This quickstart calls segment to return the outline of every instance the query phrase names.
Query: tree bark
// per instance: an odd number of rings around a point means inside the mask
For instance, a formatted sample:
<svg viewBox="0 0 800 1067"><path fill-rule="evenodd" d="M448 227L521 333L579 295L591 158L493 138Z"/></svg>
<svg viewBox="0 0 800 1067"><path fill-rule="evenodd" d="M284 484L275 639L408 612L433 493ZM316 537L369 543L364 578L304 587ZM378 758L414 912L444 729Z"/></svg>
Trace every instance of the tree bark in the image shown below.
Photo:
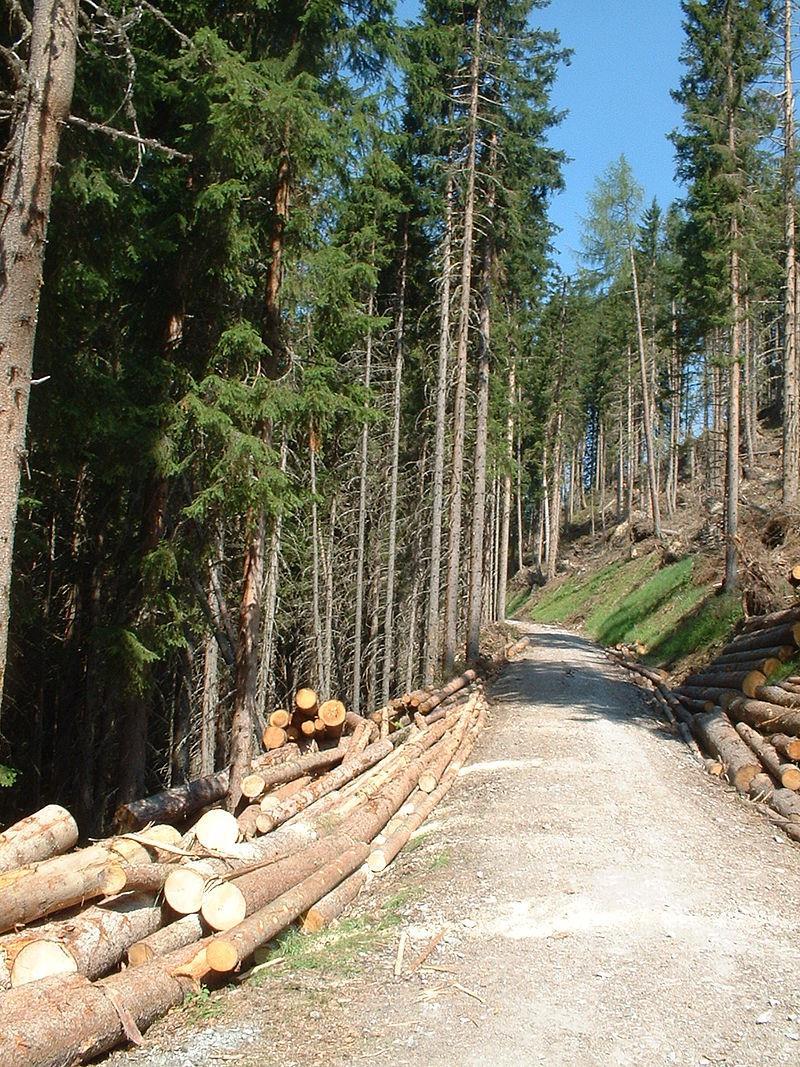
<svg viewBox="0 0 800 1067"><path fill-rule="evenodd" d="M642 396L643 422L646 451L647 468L651 515L654 528L654 535L657 539L662 540L661 520L656 469L655 447L651 415L651 400L639 287L638 274L633 246L629 245L629 255L632 277L640 369Z"/></svg>
<svg viewBox="0 0 800 1067"><path fill-rule="evenodd" d="M25 96L14 117L1 196L3 208L0 224L0 255L4 267L0 296L0 410L3 422L0 437L0 697L3 690L8 639L13 548L22 464L25 458L27 418L39 304L53 181L56 170L61 125L69 116L74 86L77 28L77 0L34 0L31 24L30 57L20 90Z"/></svg>
<svg viewBox="0 0 800 1067"><path fill-rule="evenodd" d="M792 503L797 499L800 488L800 356L797 334L796 196L796 177L794 99L792 59L792 0L784 0L784 90L783 97L784 119L784 200L785 222L784 356L783 479L783 500L786 505Z"/></svg>
<svg viewBox="0 0 800 1067"><path fill-rule="evenodd" d="M445 674L451 673L454 665L458 630L459 589L461 578L462 491L466 421L467 366L472 288L472 267L477 157L480 74L480 56L482 44L482 8L479 2L475 10L472 49L469 72L469 90L470 96L466 168L467 181L464 198L461 279L456 359L456 384L453 415L453 446L450 491L448 556L443 648L443 666Z"/></svg>
<svg viewBox="0 0 800 1067"><path fill-rule="evenodd" d="M364 623L364 610L365 594L364 583L366 540L367 500L369 452L369 422L365 419L362 424L360 440L359 493L356 558L353 661L353 669L351 695L351 706L354 713L360 714L362 682L362 639ZM371 383L373 339L373 331L371 321L366 335L364 375L363 380L365 395L369 403ZM374 314L374 292L370 290L367 308L368 316L371 320Z"/></svg>

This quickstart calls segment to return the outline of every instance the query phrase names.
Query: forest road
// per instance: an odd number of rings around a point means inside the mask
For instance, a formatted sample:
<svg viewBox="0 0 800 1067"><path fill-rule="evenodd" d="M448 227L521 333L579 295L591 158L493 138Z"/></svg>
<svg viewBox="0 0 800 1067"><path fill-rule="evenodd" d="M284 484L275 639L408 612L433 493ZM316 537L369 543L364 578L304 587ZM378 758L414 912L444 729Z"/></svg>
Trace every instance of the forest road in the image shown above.
<svg viewBox="0 0 800 1067"><path fill-rule="evenodd" d="M378 1064L426 1067L545 1065L800 1065L800 982L795 972L800 934L800 850L694 762L685 746L655 718L635 687L588 641L557 628L530 627L534 640L522 657L508 666L491 689L492 715L469 764L421 838L366 895L365 909L390 908L392 894L412 888L388 936L364 948L354 974L295 971L224 996L222 1014L193 1029L171 1026L142 1049L119 1059L176 1067L185 1063L315 1065ZM439 931L446 931L425 969L397 978L393 974L400 932L407 934L404 970Z"/></svg>

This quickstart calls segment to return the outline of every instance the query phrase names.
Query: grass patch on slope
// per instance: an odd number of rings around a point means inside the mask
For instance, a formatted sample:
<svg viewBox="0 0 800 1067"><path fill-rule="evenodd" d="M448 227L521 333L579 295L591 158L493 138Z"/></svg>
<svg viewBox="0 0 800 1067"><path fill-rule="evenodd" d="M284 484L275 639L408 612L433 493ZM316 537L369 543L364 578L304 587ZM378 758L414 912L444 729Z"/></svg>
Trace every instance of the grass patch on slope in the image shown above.
<svg viewBox="0 0 800 1067"><path fill-rule="evenodd" d="M543 623L568 623L580 620L588 634L602 644L639 643L646 648L645 661L653 665L670 666L696 652L724 643L742 613L738 597L719 595L714 584L699 584L694 579L694 558L688 557L661 568L659 553L652 553L640 559L612 563L591 575L567 578L554 587L533 595L524 610L524 617Z"/></svg>

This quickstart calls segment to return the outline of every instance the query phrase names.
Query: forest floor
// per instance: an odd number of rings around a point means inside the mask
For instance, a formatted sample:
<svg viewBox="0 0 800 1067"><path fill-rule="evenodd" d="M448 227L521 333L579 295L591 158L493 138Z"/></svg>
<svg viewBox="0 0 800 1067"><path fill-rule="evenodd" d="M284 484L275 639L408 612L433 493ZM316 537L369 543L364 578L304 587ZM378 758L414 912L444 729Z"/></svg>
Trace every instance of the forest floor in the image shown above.
<svg viewBox="0 0 800 1067"><path fill-rule="evenodd" d="M800 930L800 850L744 802L699 769L684 746L651 714L638 691L595 645L562 629L538 626L526 655L508 666L492 687L492 718L460 780L418 838L366 892L353 913L330 931L307 940L291 934L274 948L275 963L231 990L202 996L152 1029L140 1049L111 1058L116 1067L170 1067L222 1063L251 1067L369 1064L423 1067L547 1065L784 1065L800 1063L800 988L793 979ZM442 931L443 937L424 965L408 974L417 955ZM401 935L406 944L402 976L394 974Z"/></svg>

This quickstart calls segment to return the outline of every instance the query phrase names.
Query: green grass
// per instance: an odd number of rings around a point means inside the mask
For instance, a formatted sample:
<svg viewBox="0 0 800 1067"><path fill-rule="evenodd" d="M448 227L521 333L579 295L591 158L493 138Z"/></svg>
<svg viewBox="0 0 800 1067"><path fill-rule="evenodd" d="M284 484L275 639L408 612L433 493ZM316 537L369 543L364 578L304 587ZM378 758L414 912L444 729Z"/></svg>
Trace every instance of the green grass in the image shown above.
<svg viewBox="0 0 800 1067"><path fill-rule="evenodd" d="M257 971L249 980L256 985L267 980L276 973L318 971L346 976L359 972L360 958L365 952L388 941L394 929L402 920L401 910L413 892L406 889L386 901L377 916L356 915L340 920L331 926L316 933L306 934L296 927L291 927L271 943L261 962L280 960L275 966L263 971Z"/></svg>
<svg viewBox="0 0 800 1067"><path fill-rule="evenodd" d="M742 614L738 598L719 595L713 585L696 583L693 557L688 557L661 568L659 552L639 559L613 562L591 575L567 578L552 588L533 595L520 613L525 617L544 623L582 623L586 632L601 644L638 643L646 648L645 661L654 665L669 666L694 653L723 643Z"/></svg>

